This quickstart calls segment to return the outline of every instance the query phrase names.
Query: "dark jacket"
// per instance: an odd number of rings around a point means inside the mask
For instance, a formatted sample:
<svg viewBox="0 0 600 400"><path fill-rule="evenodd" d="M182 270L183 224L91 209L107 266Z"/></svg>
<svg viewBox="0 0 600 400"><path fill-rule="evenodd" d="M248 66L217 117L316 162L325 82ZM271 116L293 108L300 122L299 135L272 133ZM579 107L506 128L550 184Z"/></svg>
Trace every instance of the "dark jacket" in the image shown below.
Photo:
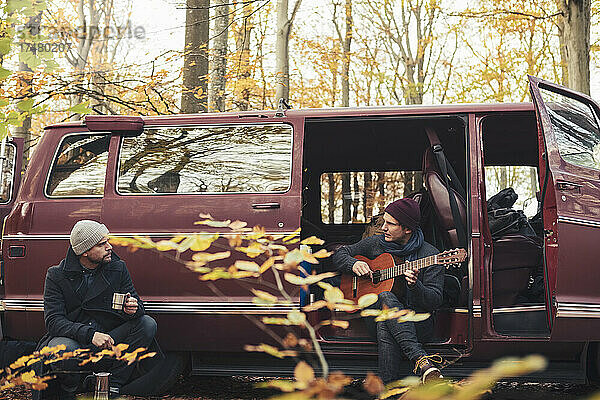
<svg viewBox="0 0 600 400"><path fill-rule="evenodd" d="M406 299L398 299L404 302L406 307L417 312L433 312L441 306L443 299L444 271L444 267L440 265L433 265L420 270L418 274L418 281L412 286L406 285ZM353 265L357 261L353 256L361 255L370 259L373 259L385 252L381 246L380 234L363 239L355 244L343 246L335 252L331 259L341 273L351 274ZM422 246L416 251L416 258L418 259L439 253L435 247L425 241ZM405 280L401 277L395 279L402 279L401 283L405 285Z"/></svg>
<svg viewBox="0 0 600 400"><path fill-rule="evenodd" d="M75 340L84 346L91 343L93 335L97 330L106 333L130 319L138 318L145 314L143 303L135 290L129 273L124 262L113 252L111 261L107 264L99 266L95 272L96 276L91 286L85 291L83 267L70 246L66 258L58 265L50 267L47 272L44 291L44 314L45 324L48 332L40 342L39 347L46 345L52 337L67 337ZM138 300L138 311L130 316L122 311L112 310L112 300L114 292L119 293L129 293Z"/></svg>

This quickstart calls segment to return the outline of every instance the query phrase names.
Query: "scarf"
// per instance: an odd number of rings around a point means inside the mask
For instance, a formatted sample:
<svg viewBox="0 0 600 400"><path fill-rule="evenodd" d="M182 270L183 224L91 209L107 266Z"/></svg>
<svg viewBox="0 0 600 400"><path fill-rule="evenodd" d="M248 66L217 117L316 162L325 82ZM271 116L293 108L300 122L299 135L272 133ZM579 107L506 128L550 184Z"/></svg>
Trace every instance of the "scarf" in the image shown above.
<svg viewBox="0 0 600 400"><path fill-rule="evenodd" d="M416 227L413 231L411 236L408 242L404 245L395 242L391 242L385 241L385 236L380 234L380 244L382 249L384 253L389 253L396 256L403 257L408 261L412 261L416 259L416 254L417 250L421 247L424 241L424 236L422 231L420 227Z"/></svg>

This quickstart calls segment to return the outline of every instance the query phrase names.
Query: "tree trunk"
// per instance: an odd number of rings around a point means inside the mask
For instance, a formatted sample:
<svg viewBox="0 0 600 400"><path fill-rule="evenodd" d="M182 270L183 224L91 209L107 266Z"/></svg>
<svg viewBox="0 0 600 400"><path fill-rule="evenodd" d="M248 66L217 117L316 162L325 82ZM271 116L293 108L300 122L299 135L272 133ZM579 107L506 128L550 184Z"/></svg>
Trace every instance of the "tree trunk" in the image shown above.
<svg viewBox="0 0 600 400"><path fill-rule="evenodd" d="M288 17L288 0L277 0L277 22L276 45L276 101L282 98L287 101L289 100L289 38L296 13L300 6L302 0L297 0L295 4L291 17Z"/></svg>
<svg viewBox="0 0 600 400"><path fill-rule="evenodd" d="M229 0L215 0L215 15L213 35L212 58L212 67L210 83L209 99L210 109L223 112L226 106L225 103L226 79L227 65L228 39L229 13Z"/></svg>
<svg viewBox="0 0 600 400"><path fill-rule="evenodd" d="M206 112L208 108L207 103L208 49L209 29L209 0L186 0L186 22L183 79L183 89L181 101L181 112L188 113Z"/></svg>
<svg viewBox="0 0 600 400"><path fill-rule="evenodd" d="M342 74L341 78L342 92L342 107L349 107L349 82L350 60L350 55L352 36L353 25L352 12L352 0L346 0L345 5L345 31L343 36L337 20L336 10L334 4L334 11L333 20L342 52Z"/></svg>
<svg viewBox="0 0 600 400"><path fill-rule="evenodd" d="M590 26L591 4L591 0L559 0L559 9L562 14L559 21L559 35L561 50L563 78L562 84L572 89L590 95Z"/></svg>
<svg viewBox="0 0 600 400"><path fill-rule="evenodd" d="M360 199L360 192L358 180L358 173L355 172L351 175L353 175L353 186L352 205L353 203L352 220L354 222L358 222L358 214Z"/></svg>
<svg viewBox="0 0 600 400"><path fill-rule="evenodd" d="M383 172L378 172L377 175L377 190L379 194L377 202L379 213L383 211L385 206L386 206L384 201L385 197L385 173Z"/></svg>
<svg viewBox="0 0 600 400"><path fill-rule="evenodd" d="M252 2L242 3L242 24L234 30L236 42L236 53L237 84L241 86L241 90L239 90L234 101L239 110L245 111L250 109L250 98L252 89L249 83L251 77L250 58L250 45L251 33L253 26L251 22L251 18L253 14Z"/></svg>
<svg viewBox="0 0 600 400"><path fill-rule="evenodd" d="M24 138L23 155L23 160L22 171L26 170L27 163L29 159L30 148L32 143L31 126L31 116L29 112L23 121L21 126L15 128L13 132L14 137L20 138ZM32 81L33 71L25 62L19 62L20 80L22 81L20 85L23 89L18 95L24 100L34 97L35 93L33 92ZM41 14L38 14L30 18L26 26L29 35L36 37L39 33L41 22Z"/></svg>
<svg viewBox="0 0 600 400"><path fill-rule="evenodd" d="M351 213L351 199L352 201L351 190L350 173L346 172L347 173L342 173L342 223L347 223L350 221Z"/></svg>
<svg viewBox="0 0 600 400"><path fill-rule="evenodd" d="M372 176L371 172L364 172L363 196L363 212L365 220L366 221L372 216L373 200L372 180Z"/></svg>
<svg viewBox="0 0 600 400"><path fill-rule="evenodd" d="M333 173L328 173L327 175L329 184L328 201L328 218L329 224L333 224L335 215L335 179Z"/></svg>

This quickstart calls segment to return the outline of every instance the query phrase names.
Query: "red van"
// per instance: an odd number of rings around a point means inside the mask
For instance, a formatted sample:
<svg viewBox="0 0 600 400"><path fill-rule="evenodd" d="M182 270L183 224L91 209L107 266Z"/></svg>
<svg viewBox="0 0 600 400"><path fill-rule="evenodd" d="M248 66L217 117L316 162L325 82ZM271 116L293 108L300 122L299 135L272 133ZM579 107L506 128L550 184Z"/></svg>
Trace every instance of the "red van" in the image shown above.
<svg viewBox="0 0 600 400"><path fill-rule="evenodd" d="M598 377L600 358L600 288L593 278L600 267L600 107L589 97L530 76L533 104L476 104L289 110L142 117L90 116L83 121L50 125L34 151L2 233L1 320L4 337L36 341L44 332L42 292L46 270L65 256L70 228L82 218L100 220L118 237L146 236L155 239L199 231L199 213L210 213L216 220L240 220L264 227L267 232L291 234L301 227L302 237L315 235L325 240L326 249L358 241L388 201L416 192L424 215L425 238L442 250L465 246L469 256L461 274L448 274L445 306L435 314L436 340L426 345L428 352L459 360L444 371L445 376L463 376L499 357L539 353L549 358L549 369L529 379L581 382ZM320 297L316 284L308 294L295 292L296 305L256 306L248 289L232 281L215 281L220 297L193 272L163 254L142 250L132 253L115 248L125 260L148 312L158 320L158 340L166 351L189 353L192 373L219 375L280 375L292 372L293 365L260 354L244 352L243 345L265 342L270 338L245 317L284 314ZM351 321L349 330L329 326L318 330L319 340L332 369L357 375L376 370L377 350L358 316L339 315ZM488 199L510 186L519 197L510 207L519 217L519 228L493 232ZM336 268L327 260L314 268L319 271ZM327 313L313 312L312 321L331 317ZM260 283L263 290L272 291L269 280ZM205 235L223 231L218 228L205 228ZM406 374L413 367L406 361Z"/></svg>

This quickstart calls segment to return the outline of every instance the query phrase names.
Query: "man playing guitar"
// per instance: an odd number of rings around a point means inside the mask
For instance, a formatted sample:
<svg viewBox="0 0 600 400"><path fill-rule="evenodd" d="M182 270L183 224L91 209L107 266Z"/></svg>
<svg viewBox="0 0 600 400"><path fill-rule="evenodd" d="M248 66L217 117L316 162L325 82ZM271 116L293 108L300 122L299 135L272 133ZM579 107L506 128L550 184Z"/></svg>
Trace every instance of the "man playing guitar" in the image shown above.
<svg viewBox="0 0 600 400"><path fill-rule="evenodd" d="M395 262L412 261L437 254L438 250L424 240L423 232L419 226L421 216L419 206L413 199L403 198L393 202L385 208L384 221L382 228L383 234L367 237L354 244L341 247L333 256L333 262L341 273L348 274L352 273L364 280L374 276L368 262L357 260L355 256L363 256L372 260L384 253L391 254ZM429 340L433 333L433 317L420 322L400 322L396 319L376 322L370 317L367 323L376 325L379 373L385 384L402 378L398 362L402 354L415 363L414 372L420 375L423 382L441 377L441 373L424 350L420 342ZM411 309L418 313L432 313L441 306L443 298L444 267L437 263L421 269L409 269L404 272L403 277L395 280L391 291L385 291L378 294L379 299L375 306L381 308Z"/></svg>

